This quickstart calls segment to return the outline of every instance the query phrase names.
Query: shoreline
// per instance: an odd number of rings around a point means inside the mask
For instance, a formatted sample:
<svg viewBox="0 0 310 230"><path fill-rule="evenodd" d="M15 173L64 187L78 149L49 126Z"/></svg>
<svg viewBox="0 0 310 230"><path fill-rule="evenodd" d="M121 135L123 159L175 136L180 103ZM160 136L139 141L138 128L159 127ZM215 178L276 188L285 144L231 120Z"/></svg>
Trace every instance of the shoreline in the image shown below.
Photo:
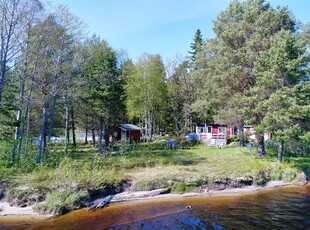
<svg viewBox="0 0 310 230"><path fill-rule="evenodd" d="M209 196L207 197L217 196L217 197L221 196L225 197L226 196L239 196L256 193L260 191L266 190L270 190L281 187L290 187L290 186L294 187L305 186L309 185L309 181L303 182L293 182L273 181L271 181L262 186L256 186L254 185L236 188L226 188L222 190L207 190L200 192L195 192L173 193L168 193L166 189L158 189L150 191L125 192L116 194L110 202L111 203L126 203L138 201L144 201L156 199L178 198L199 197L204 197Z"/></svg>
<svg viewBox="0 0 310 230"><path fill-rule="evenodd" d="M279 187L300 186L308 186L309 181L296 183L296 182L271 181L262 186L254 186L254 185L237 188L226 188L222 190L209 190L207 189L201 192L170 193L169 189L158 189L150 191L126 191L115 195L110 202L112 204L123 203L127 203L139 201L143 201L163 199L172 199L194 197L200 197L224 196L239 196L256 193L263 190L271 190ZM21 218L38 218L47 219L53 217L53 215L40 214L34 211L33 210L32 206L20 207L15 206L11 206L7 201L0 200L0 220L4 218L12 218L16 219Z"/></svg>

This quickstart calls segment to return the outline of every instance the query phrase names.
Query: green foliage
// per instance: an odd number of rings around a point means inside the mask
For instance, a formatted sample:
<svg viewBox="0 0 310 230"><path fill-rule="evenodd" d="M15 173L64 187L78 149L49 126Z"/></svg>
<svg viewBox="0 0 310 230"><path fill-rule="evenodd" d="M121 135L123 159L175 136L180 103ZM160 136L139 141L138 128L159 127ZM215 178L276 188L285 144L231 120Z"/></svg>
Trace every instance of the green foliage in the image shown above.
<svg viewBox="0 0 310 230"><path fill-rule="evenodd" d="M221 12L214 23L215 38L207 40L197 58L197 68L193 74L198 88L193 110L200 114L212 114L214 122L238 126L248 123L255 126L256 133L261 135L267 130L273 132L275 138L282 141L302 136L310 130L305 127L309 127L308 103L302 103L304 95L309 95L309 90L304 94L305 90L296 91L293 87L302 88L306 83L302 82L307 79L309 58L306 54L305 45L295 41L295 22L287 8L272 8L268 2L262 1L232 1L225 11ZM259 151L264 154L261 145Z"/></svg>
<svg viewBox="0 0 310 230"><path fill-rule="evenodd" d="M286 168L288 169L284 169L282 175L282 179L285 181L293 181L296 177L297 172L296 169L290 168Z"/></svg>
<svg viewBox="0 0 310 230"><path fill-rule="evenodd" d="M126 92L127 96L126 101L127 114L130 120L139 119L148 127L145 134L147 139L152 139L152 125L156 126L161 125L162 121L165 120L165 113L167 105L167 89L165 81L165 68L160 55L143 54L140 58L138 62L126 78Z"/></svg>
<svg viewBox="0 0 310 230"><path fill-rule="evenodd" d="M266 173L263 171L259 171L255 178L255 179L254 183L258 185L262 185L266 183L267 182Z"/></svg>
<svg viewBox="0 0 310 230"><path fill-rule="evenodd" d="M105 158L103 158L93 151L90 146L80 146L84 151L71 153L62 159L58 165L42 165L27 174L17 170L13 167L6 170L15 170L15 182L11 183L8 196L11 203L17 205L31 204L41 202L35 207L38 211L58 214L62 214L70 210L85 206L85 202L94 198L122 191L128 183L132 183L131 188L136 191L169 188L173 191L182 192L196 190L202 186L213 186L215 182L225 185L237 184L244 179L249 184L263 184L271 180L298 181L305 180L310 164L307 158L291 157L290 162L276 163L276 154L272 153L272 149L267 149L270 153L269 157L263 158L256 158L249 154L245 148L234 147L221 149L198 146L188 149L167 149L159 148L152 150L153 146L149 143L138 143L135 149Z"/></svg>
<svg viewBox="0 0 310 230"><path fill-rule="evenodd" d="M46 196L46 198L44 202L36 204L34 208L34 209L40 213L47 213L56 215L60 215L64 214L70 210L76 209L80 207L80 205L88 199L88 197L87 193L79 191L80 192L64 191L60 192L56 191L50 191Z"/></svg>
<svg viewBox="0 0 310 230"><path fill-rule="evenodd" d="M177 186L176 190L179 192L185 192L187 187L185 183L183 182L181 182L177 184Z"/></svg>
<svg viewBox="0 0 310 230"><path fill-rule="evenodd" d="M195 36L193 40L194 40L190 47L191 47L191 51L189 53L191 54L191 58L193 62L195 62L197 53L201 50L203 43L203 39L202 34L200 29L197 29L195 33Z"/></svg>

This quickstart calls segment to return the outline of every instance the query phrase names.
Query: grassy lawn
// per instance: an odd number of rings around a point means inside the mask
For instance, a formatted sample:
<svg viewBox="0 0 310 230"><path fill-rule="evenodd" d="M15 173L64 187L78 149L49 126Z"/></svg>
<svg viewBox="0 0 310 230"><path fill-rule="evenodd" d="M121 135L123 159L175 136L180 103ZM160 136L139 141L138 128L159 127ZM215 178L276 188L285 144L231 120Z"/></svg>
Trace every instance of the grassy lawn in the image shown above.
<svg viewBox="0 0 310 230"><path fill-rule="evenodd" d="M214 183L235 184L241 181L247 181L251 180L255 184L262 184L270 180L298 181L305 179L304 168L298 167L296 163L289 163L285 162L280 165L276 160L276 156L272 155L262 158L257 158L246 149L238 147L220 149L201 146L187 150L180 150L158 154L150 153L145 155L152 156L149 160L149 165L152 161L152 167L140 168L138 167L126 172L133 178L133 188L136 190L148 190L163 187L172 186L172 188L178 188L178 184L185 183L185 190ZM310 162L306 163L302 165L309 168ZM130 155L132 161L137 162L141 159L137 158L135 161ZM142 159L146 159L142 154Z"/></svg>
<svg viewBox="0 0 310 230"><path fill-rule="evenodd" d="M63 213L69 210L84 206L88 200L112 193L122 192L126 186L135 191L162 188L169 188L173 192L198 191L209 186L218 185L224 185L228 187L234 187L252 184L262 184L271 180L296 181L305 180L310 168L310 157L286 157L284 163L280 164L276 160L276 156L271 149L266 149L269 153L266 157L258 158L246 148L230 147L220 149L202 146L197 146L186 149L168 149L166 145L150 146L146 144L139 144L135 148L120 152L107 158L103 158L91 146L81 145L76 149L72 149L68 156L59 158L55 157L54 163L43 165L28 173L16 174L14 181L10 183L9 196L11 203L19 205L36 203L44 201L36 206L38 211L54 213ZM62 152L56 147L53 155L59 156ZM51 153L50 160L54 159Z"/></svg>

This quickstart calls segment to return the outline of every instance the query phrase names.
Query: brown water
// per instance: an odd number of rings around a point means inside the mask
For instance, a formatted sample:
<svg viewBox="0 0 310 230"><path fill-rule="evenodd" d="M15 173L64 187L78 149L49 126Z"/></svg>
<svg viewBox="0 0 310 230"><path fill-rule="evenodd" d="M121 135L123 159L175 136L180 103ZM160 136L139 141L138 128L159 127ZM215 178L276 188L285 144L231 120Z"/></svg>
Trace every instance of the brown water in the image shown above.
<svg viewBox="0 0 310 230"><path fill-rule="evenodd" d="M0 221L0 229L90 229L310 229L310 185L301 187L289 187L263 191L253 194L239 196L225 197L203 197L181 198L171 200L167 199L119 204L111 204L107 207L103 209L94 211L88 211L85 209L74 211L58 218L43 221L35 223L30 221L22 223L23 221L8 222L4 223ZM193 209L187 209L186 205L190 205Z"/></svg>

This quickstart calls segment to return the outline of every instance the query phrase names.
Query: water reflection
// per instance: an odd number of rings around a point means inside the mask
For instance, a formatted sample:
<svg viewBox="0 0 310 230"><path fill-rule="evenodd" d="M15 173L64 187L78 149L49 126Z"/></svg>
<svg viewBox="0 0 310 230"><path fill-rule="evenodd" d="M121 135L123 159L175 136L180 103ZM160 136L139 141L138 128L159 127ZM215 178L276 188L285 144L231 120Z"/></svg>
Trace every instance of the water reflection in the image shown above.
<svg viewBox="0 0 310 230"><path fill-rule="evenodd" d="M149 201L120 204L112 204L108 207L97 211L89 212L85 209L72 212L58 218L24 228L25 229L129 229L310 229L310 185L304 187L282 188L273 190L263 191L256 194L228 197L200 197L177 199L172 200L166 199L158 201ZM21 229L19 225L9 229ZM190 205L193 209L187 209L186 205Z"/></svg>

